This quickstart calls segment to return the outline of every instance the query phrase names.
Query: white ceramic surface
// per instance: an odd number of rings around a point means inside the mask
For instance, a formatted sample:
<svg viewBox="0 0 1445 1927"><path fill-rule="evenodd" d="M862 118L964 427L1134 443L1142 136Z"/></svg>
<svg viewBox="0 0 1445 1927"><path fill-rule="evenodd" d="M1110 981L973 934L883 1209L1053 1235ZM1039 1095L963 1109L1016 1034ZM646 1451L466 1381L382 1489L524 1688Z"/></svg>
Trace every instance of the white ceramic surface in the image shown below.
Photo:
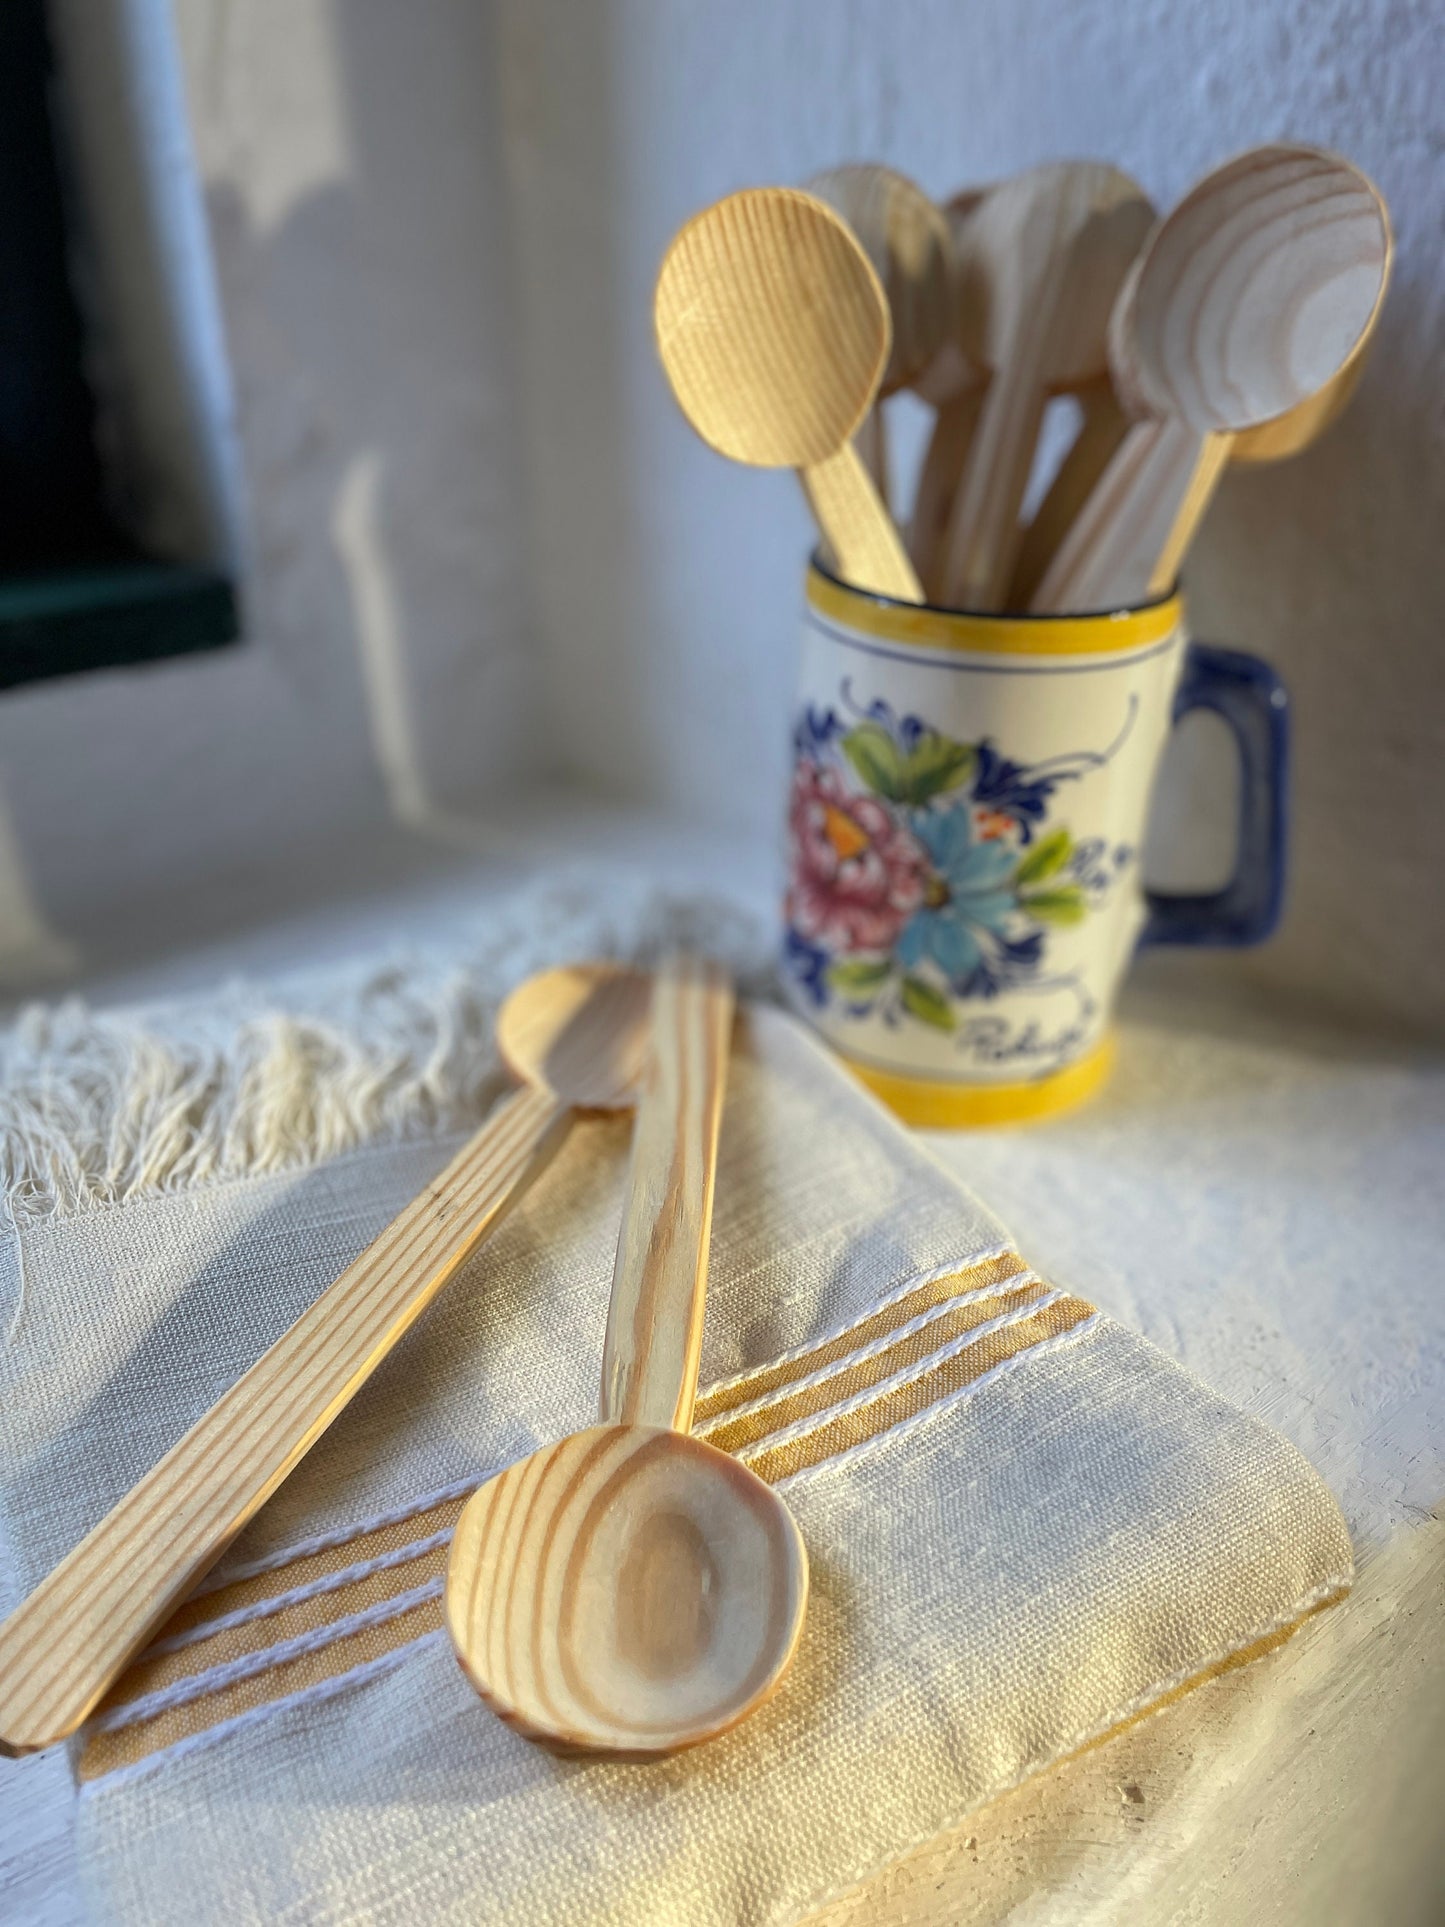
<svg viewBox="0 0 1445 1927"><path fill-rule="evenodd" d="M889 1075L967 1085L1032 1083L1078 1065L1102 1046L1116 994L1148 913L1139 871L1148 811L1187 645L1179 600L1116 616L1034 620L918 611L851 591L814 570L809 575L789 812L789 868L784 973L793 1005L859 1066Z"/></svg>

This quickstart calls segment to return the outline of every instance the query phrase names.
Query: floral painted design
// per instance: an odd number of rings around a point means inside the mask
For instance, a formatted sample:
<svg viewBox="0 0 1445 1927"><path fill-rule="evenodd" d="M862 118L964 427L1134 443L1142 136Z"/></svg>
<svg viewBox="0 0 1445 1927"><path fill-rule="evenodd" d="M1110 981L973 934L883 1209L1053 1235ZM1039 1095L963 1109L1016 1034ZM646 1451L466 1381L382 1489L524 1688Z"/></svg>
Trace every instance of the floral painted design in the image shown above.
<svg viewBox="0 0 1445 1927"><path fill-rule="evenodd" d="M959 1022L958 1003L1034 983L1042 987L1047 933L1082 921L1132 859L1133 851L1076 841L1066 825L1047 823L1056 789L1106 762L1117 746L1025 767L1001 754L991 739L962 743L880 701L858 710L845 681L840 711L809 706L798 721L789 823L790 863L784 964L810 1002L821 1008L835 1001L853 1015L879 1014L890 1023L913 1021L951 1032Z"/></svg>
<svg viewBox="0 0 1445 1927"><path fill-rule="evenodd" d="M794 852L791 920L805 937L844 951L881 949L893 944L923 899L928 870L926 854L910 830L875 796L850 794L840 771L801 760L796 767L788 823Z"/></svg>

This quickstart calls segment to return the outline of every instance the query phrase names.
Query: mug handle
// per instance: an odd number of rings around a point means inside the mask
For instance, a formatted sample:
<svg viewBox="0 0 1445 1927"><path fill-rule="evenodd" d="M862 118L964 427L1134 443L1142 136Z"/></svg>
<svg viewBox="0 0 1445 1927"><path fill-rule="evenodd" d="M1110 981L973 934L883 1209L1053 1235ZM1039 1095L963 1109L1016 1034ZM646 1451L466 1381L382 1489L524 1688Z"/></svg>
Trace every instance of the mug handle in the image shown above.
<svg viewBox="0 0 1445 1927"><path fill-rule="evenodd" d="M1239 845L1235 873L1223 890L1205 894L1145 893L1149 913L1138 943L1238 947L1258 943L1271 934L1280 919L1285 885L1289 716L1286 688L1269 664L1250 654L1194 642L1187 652L1173 707L1173 724L1194 708L1211 709L1223 719L1235 735L1240 757Z"/></svg>

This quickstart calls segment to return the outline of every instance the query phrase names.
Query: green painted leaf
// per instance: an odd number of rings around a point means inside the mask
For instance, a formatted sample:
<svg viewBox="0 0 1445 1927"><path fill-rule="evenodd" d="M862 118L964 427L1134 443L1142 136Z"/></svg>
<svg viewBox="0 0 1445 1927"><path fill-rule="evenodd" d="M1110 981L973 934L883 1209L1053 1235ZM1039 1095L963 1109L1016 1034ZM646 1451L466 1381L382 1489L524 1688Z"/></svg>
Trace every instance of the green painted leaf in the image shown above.
<svg viewBox="0 0 1445 1927"><path fill-rule="evenodd" d="M844 999L858 1001L872 997L888 978L893 968L889 959L859 959L841 960L830 965L826 972L827 981Z"/></svg>
<svg viewBox="0 0 1445 1927"><path fill-rule="evenodd" d="M1053 890L1022 894L1019 899L1021 907L1036 920L1062 926L1077 924L1083 920L1088 910L1087 901L1081 888L1076 885L1066 885Z"/></svg>
<svg viewBox="0 0 1445 1927"><path fill-rule="evenodd" d="M941 1030L951 1031L956 1025L950 1000L924 980L911 974L904 977L901 988L901 996L904 1007L916 1018Z"/></svg>
<svg viewBox="0 0 1445 1927"><path fill-rule="evenodd" d="M1061 870L1074 852L1073 838L1067 828L1061 827L1042 838L1023 856L1015 872L1017 885L1025 886L1044 881Z"/></svg>
<svg viewBox="0 0 1445 1927"><path fill-rule="evenodd" d="M876 722L867 722L857 726L841 738L841 747L861 780L876 794L893 801L903 800L903 765L899 750L886 729Z"/></svg>
<svg viewBox="0 0 1445 1927"><path fill-rule="evenodd" d="M923 736L905 760L902 767L903 799L912 804L921 804L940 794L957 787L971 774L977 760L975 748L931 731Z"/></svg>

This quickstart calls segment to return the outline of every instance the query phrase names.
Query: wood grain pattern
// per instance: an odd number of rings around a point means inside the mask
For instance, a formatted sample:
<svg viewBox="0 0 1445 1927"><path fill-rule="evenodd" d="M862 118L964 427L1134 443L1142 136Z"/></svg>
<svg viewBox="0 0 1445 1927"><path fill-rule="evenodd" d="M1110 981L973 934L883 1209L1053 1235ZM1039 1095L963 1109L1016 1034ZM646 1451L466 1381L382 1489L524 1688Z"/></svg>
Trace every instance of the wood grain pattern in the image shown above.
<svg viewBox="0 0 1445 1927"><path fill-rule="evenodd" d="M696 960L659 972L654 989L649 1057L634 1132L626 1202L614 1272L604 1350L600 1416L613 1423L690 1429L700 1356L718 1141L733 1011L733 991L722 971Z"/></svg>
<svg viewBox="0 0 1445 1927"><path fill-rule="evenodd" d="M1109 307L1152 222L1152 211L1137 185L1116 169L1093 163L1061 163L1033 169L990 188L956 239L962 319L974 318L979 333L963 345L992 374L952 509L939 578L944 599L954 605L991 611L1003 607L1020 540L1020 514L1048 395L1094 378L1106 369L1104 348Z"/></svg>
<svg viewBox="0 0 1445 1927"><path fill-rule="evenodd" d="M498 1022L518 1060L546 1068L554 1087L536 1082L512 1094L433 1182L112 1510L0 1627L0 1752L14 1754L46 1747L78 1727L133 1654L300 1460L472 1252L561 1140L575 1098L587 1106L617 1107L629 1100L641 1043L618 1029L627 1013L640 1033L646 980L602 966L595 1005L588 999L586 972L556 972L523 986Z"/></svg>
<svg viewBox="0 0 1445 1927"><path fill-rule="evenodd" d="M989 373L969 353L964 343L976 344L984 332L981 317L963 312L963 302L980 300L985 293L975 276L966 283L960 267L961 248L967 248L966 226L983 199L985 188L965 188L954 195L943 210L950 237L950 332L931 364L913 382L914 391L937 412L918 472L908 530L908 550L928 596L936 601L941 594L938 572L953 501L977 424Z"/></svg>
<svg viewBox="0 0 1445 1927"><path fill-rule="evenodd" d="M1177 415L1202 431L1235 433L1284 414L1325 387L1358 351L1379 311L1391 247L1387 216L1377 191L1358 169L1321 149L1272 145L1251 151L1211 173L1186 196L1152 238L1131 293L1131 379L1151 415Z"/></svg>
<svg viewBox="0 0 1445 1927"><path fill-rule="evenodd" d="M912 385L932 362L951 331L953 317L951 239L946 215L915 182L893 169L872 162L842 165L816 174L805 183L806 191L827 204L845 221L872 264L885 293L891 322L891 349L878 387L883 397Z"/></svg>
<svg viewBox="0 0 1445 1927"><path fill-rule="evenodd" d="M908 602L922 602L923 591L897 526L882 510L877 493L854 446L849 442L832 457L799 472L804 491L819 527L827 533L828 546L841 577L851 585Z"/></svg>
<svg viewBox="0 0 1445 1927"><path fill-rule="evenodd" d="M591 1112L633 1108L645 1058L653 982L646 972L615 964L586 963L559 967L532 976L508 995L498 1015L496 1042L503 1061L516 1080L548 1090L572 1108Z"/></svg>
<svg viewBox="0 0 1445 1927"><path fill-rule="evenodd" d="M892 493L891 460L886 413L881 399L874 403L853 438L853 446L883 506L892 518Z"/></svg>
<svg viewBox="0 0 1445 1927"><path fill-rule="evenodd" d="M1372 184L1349 164L1318 149L1273 145L1253 150L1204 178L1157 229L1120 301L1111 329L1111 365L1120 397L1144 418L1130 431L1097 486L1097 495L1061 545L1029 605L1040 612L1119 607L1171 588L1230 451L1230 437L1289 417L1321 396L1320 417L1336 404L1326 391L1349 380L1375 325L1388 281L1392 244L1385 208ZM1288 433L1310 432L1307 415Z"/></svg>
<svg viewBox="0 0 1445 1927"><path fill-rule="evenodd" d="M909 523L908 546L911 559L930 600L943 602L946 588L941 578L942 557L957 487L975 438L987 387L986 379L982 376L962 386L938 408L920 466Z"/></svg>
<svg viewBox="0 0 1445 1927"><path fill-rule="evenodd" d="M1079 429L1022 536L1007 598L1009 609L1027 609L1057 551L1081 514L1129 431L1131 422L1116 396L1107 373L1076 391L1081 413Z"/></svg>
<svg viewBox="0 0 1445 1927"><path fill-rule="evenodd" d="M740 1463L681 1433L645 1427L599 1426L539 1451L482 1487L465 1508L454 1535L445 1596L447 1625L465 1673L490 1708L524 1735L565 1751L602 1751L643 1758L701 1743L736 1724L776 1689L793 1656L805 1612L807 1567L797 1528L780 1499Z"/></svg>
<svg viewBox="0 0 1445 1927"><path fill-rule="evenodd" d="M887 436L883 400L912 385L931 367L953 329L953 284L950 231L945 214L915 182L895 170L872 162L833 167L809 178L804 188L838 212L864 249L884 289L891 321L891 349L875 402L854 437L859 453L886 506L889 499Z"/></svg>
<svg viewBox="0 0 1445 1927"><path fill-rule="evenodd" d="M1088 525L1081 521L1085 506L1130 430L1130 419L1114 395L1111 382L1106 377L1079 395L1085 416L1079 432L1024 535L1008 599L1010 608L1032 609L1045 575L1076 523L1079 539ZM1263 465L1294 458L1326 433L1348 405L1368 360L1368 340L1343 371L1318 393L1273 420L1228 438L1229 464ZM1149 567L1148 556L1153 555L1151 578L1172 587L1173 553L1182 551L1190 531L1187 517L1182 524L1173 519L1146 544L1139 566ZM1054 585L1057 611L1089 607L1080 596L1110 596L1111 586L1107 579L1097 587L1078 581ZM1194 478L1194 485L1210 483L1208 470Z"/></svg>
<svg viewBox="0 0 1445 1927"><path fill-rule="evenodd" d="M1194 522L1190 504L1201 514L1228 455L1228 436L1204 436L1178 419L1133 422L1052 556L1027 605L1035 613L1087 613L1127 607L1148 597L1163 559L1178 551L1180 533Z"/></svg>
<svg viewBox="0 0 1445 1927"><path fill-rule="evenodd" d="M694 429L721 454L748 465L798 468L804 480L821 527L839 571L855 585L919 601L922 595L895 528L866 471L851 450L851 438L872 405L891 350L887 297L865 253L841 218L812 195L773 187L734 194L698 214L679 231L662 262L654 297L654 324L659 355L675 396Z"/></svg>
<svg viewBox="0 0 1445 1927"><path fill-rule="evenodd" d="M1281 416L1240 432L1232 440L1230 455L1231 463L1267 464L1294 458L1323 436L1344 411L1353 396L1368 363L1370 346L1375 335L1373 327L1348 364L1322 389Z"/></svg>
<svg viewBox="0 0 1445 1927"><path fill-rule="evenodd" d="M602 1396L605 1423L539 1450L478 1489L461 1512L448 1561L443 1614L461 1665L485 1703L524 1735L560 1749L648 1756L699 1743L734 1724L776 1688L793 1655L806 1606L807 1566L802 1541L784 1503L746 1467L672 1427L690 1418L695 1394L718 1127L732 994L707 967L679 965L659 974L609 1315ZM662 1412L667 1424L638 1422Z"/></svg>

